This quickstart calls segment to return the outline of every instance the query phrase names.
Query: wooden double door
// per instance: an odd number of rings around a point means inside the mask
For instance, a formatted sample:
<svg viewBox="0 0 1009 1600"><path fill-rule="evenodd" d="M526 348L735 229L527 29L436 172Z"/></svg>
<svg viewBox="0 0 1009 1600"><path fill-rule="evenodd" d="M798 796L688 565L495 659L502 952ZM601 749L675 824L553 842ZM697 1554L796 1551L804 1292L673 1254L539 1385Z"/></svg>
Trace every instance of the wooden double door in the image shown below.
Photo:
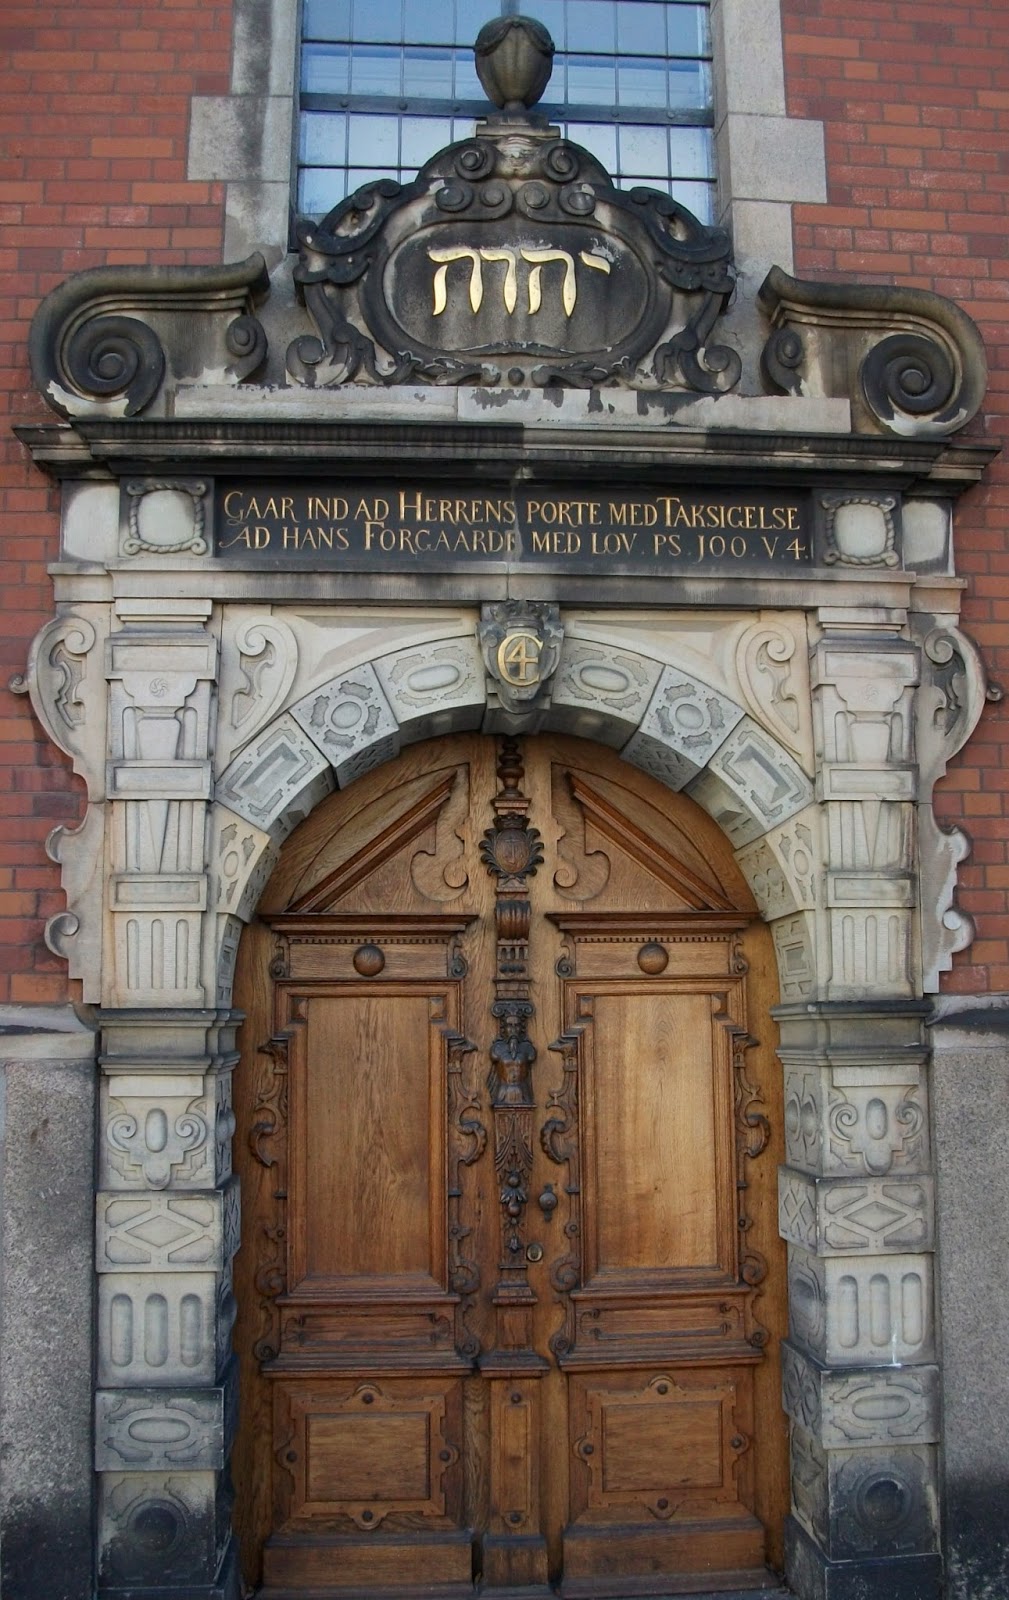
<svg viewBox="0 0 1009 1600"><path fill-rule="evenodd" d="M766 1584L784 1508L785 1432L777 1396L776 1346L783 1313L783 1271L774 1227L775 1109L768 942L724 838L699 810L596 747L558 737L493 741L473 734L425 744L328 801L289 841L240 957L239 1002L248 1012L236 1091L243 1169L243 1244L236 1263L243 1418L234 1475L247 1576L270 1597L505 1594L620 1597Z"/></svg>

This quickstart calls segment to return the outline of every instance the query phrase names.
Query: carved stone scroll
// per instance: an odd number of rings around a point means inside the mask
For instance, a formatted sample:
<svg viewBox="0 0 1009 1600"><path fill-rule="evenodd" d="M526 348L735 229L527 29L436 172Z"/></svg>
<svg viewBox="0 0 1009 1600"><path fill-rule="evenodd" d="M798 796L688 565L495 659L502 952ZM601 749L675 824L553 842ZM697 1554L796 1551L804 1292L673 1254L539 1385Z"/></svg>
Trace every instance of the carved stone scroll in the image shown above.
<svg viewBox="0 0 1009 1600"><path fill-rule="evenodd" d="M254 372L266 357L266 338L253 310L268 291L269 281L263 256L257 254L230 266L170 267L100 267L81 272L51 292L33 318L29 349L34 383L49 405L63 415L134 416L153 404L167 376L177 381L189 375L193 347L205 349L205 365L235 384Z"/></svg>
<svg viewBox="0 0 1009 1600"><path fill-rule="evenodd" d="M961 430L979 410L988 380L983 342L973 321L951 301L917 288L849 283L845 285L798 280L774 266L757 296L774 329L763 351L762 368L767 386L792 395L824 395L850 399L854 431L939 438Z"/></svg>

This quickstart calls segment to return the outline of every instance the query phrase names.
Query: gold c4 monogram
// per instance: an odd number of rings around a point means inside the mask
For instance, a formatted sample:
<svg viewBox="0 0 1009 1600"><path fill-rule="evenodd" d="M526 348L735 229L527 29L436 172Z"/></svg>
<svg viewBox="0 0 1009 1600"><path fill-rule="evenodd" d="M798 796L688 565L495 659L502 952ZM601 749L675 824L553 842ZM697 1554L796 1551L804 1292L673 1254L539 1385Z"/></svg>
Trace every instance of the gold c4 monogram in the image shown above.
<svg viewBox="0 0 1009 1600"><path fill-rule="evenodd" d="M542 641L533 633L524 631L514 631L507 634L498 647L497 664L502 680L515 687L529 687L540 679L540 659L543 647Z"/></svg>

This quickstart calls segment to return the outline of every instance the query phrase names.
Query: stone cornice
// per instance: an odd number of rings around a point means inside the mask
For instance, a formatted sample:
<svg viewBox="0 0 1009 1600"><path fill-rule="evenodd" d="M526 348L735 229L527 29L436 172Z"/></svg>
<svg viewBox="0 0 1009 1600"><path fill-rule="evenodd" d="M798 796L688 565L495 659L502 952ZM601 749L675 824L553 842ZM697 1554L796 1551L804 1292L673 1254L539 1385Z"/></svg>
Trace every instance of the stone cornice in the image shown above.
<svg viewBox="0 0 1009 1600"><path fill-rule="evenodd" d="M616 426L598 430L575 427L526 427L511 423L385 422L367 418L327 421L247 417L150 420L78 419L74 424L26 423L15 430L39 466L56 478L101 477L155 467L176 472L195 466L205 473L219 468L233 475L254 467L260 474L272 464L292 476L336 468L342 476L367 475L377 469L444 476L449 468L455 482L506 478L516 471L557 481L597 471L613 483L623 478L685 480L703 473L706 482L807 480L822 483L855 477L883 478L899 489L954 496L979 481L1000 446L981 440L947 440L865 435L721 430L647 430Z"/></svg>

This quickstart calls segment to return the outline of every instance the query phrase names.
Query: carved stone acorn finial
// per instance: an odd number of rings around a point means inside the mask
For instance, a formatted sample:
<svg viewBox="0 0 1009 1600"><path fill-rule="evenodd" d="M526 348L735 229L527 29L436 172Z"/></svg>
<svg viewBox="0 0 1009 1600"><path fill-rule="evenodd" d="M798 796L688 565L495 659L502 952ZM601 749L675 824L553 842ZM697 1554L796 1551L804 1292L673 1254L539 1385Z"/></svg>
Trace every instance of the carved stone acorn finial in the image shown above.
<svg viewBox="0 0 1009 1600"><path fill-rule="evenodd" d="M529 108L540 99L550 78L555 47L549 32L539 21L523 16L508 16L490 21L480 30L474 48L477 75L489 99L504 112L516 113Z"/></svg>

